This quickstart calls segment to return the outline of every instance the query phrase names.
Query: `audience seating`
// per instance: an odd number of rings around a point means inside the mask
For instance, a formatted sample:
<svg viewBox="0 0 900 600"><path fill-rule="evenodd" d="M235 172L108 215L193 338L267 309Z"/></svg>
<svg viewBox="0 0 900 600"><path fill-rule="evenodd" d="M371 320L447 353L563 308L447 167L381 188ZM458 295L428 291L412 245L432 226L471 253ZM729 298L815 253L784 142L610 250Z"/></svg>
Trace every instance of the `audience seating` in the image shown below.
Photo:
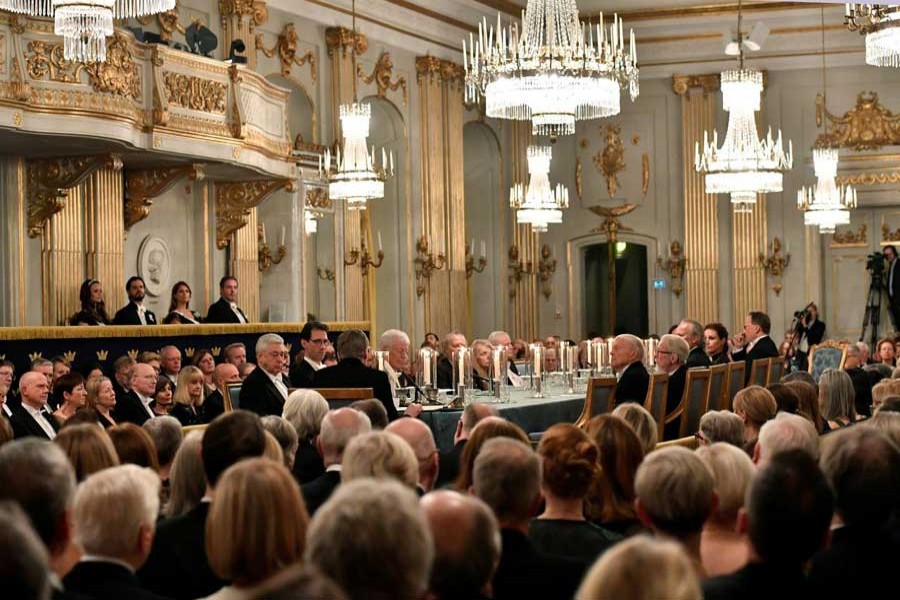
<svg viewBox="0 0 900 600"><path fill-rule="evenodd" d="M242 385L242 382L225 383L226 393L223 399L225 407L225 411L228 412L240 408L240 393Z"/></svg>
<svg viewBox="0 0 900 600"><path fill-rule="evenodd" d="M650 384L647 397L645 401L645 407L651 414L657 423L658 431L658 440L663 441L665 418L667 393L668 389L669 377L668 373L652 373L650 377Z"/></svg>
<svg viewBox="0 0 900 600"><path fill-rule="evenodd" d="M843 369L846 357L846 347L833 340L829 340L817 345L815 345L810 349L808 371L817 382L823 372L828 368Z"/></svg>
<svg viewBox="0 0 900 600"><path fill-rule="evenodd" d="M729 399L727 391L728 375L729 364L721 364L710 367L710 387L708 405L707 403L708 410L723 410L728 408Z"/></svg>
<svg viewBox="0 0 900 600"><path fill-rule="evenodd" d="M680 407L681 413L680 437L690 435L699 430L700 417L707 412L710 400L711 384L711 369L689 369L687 374L684 393ZM672 419L667 418L667 422Z"/></svg>
<svg viewBox="0 0 900 600"><path fill-rule="evenodd" d="M675 446L681 446L691 450L694 450L699 447L699 443L695 436L691 434L691 436L684 437L677 439L658 443L656 447L657 450L663 448Z"/></svg>
<svg viewBox="0 0 900 600"><path fill-rule="evenodd" d="M744 386L744 381L745 361L737 361L728 364L728 375L726 392L727 398L727 403L722 409L732 410L734 397Z"/></svg>
<svg viewBox="0 0 900 600"><path fill-rule="evenodd" d="M348 406L354 401L374 398L373 388L369 387L367 388L318 388L314 390L323 396L328 402L331 409L334 409Z"/></svg>
<svg viewBox="0 0 900 600"><path fill-rule="evenodd" d="M768 378L770 359L768 358L763 358L752 361L749 381L749 385L758 385L764 387L768 384Z"/></svg>
<svg viewBox="0 0 900 600"><path fill-rule="evenodd" d="M583 412L574 425L581 428L586 428L589 421L595 416L602 414L611 412L615 404L615 391L617 380L615 377L593 377L589 381Z"/></svg>
<svg viewBox="0 0 900 600"><path fill-rule="evenodd" d="M780 381L784 373L784 358L779 356L780 357L773 357L769 359L768 375L766 384L767 386Z"/></svg>

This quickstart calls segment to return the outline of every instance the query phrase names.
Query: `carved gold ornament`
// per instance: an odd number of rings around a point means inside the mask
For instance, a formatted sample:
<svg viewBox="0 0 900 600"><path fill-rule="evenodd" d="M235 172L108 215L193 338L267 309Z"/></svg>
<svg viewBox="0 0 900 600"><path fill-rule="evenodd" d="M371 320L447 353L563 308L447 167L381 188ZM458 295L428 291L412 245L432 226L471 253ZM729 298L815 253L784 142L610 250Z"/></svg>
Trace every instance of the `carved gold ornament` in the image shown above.
<svg viewBox="0 0 900 600"><path fill-rule="evenodd" d="M416 57L415 63L417 75L417 82L426 77L430 79L436 78L439 81L451 84L462 85L465 80L465 72L462 66L454 62L434 57L430 55Z"/></svg>
<svg viewBox="0 0 900 600"><path fill-rule="evenodd" d="M224 183L216 186L215 205L216 231L216 244L219 249L226 249L233 233L247 224L247 219L251 210L278 190L285 189L291 192L295 190L295 181L288 179L269 179Z"/></svg>
<svg viewBox="0 0 900 600"><path fill-rule="evenodd" d="M358 32L354 33L352 30L342 27L328 27L326 30L326 45L329 57L334 55L335 50L340 50L343 56L347 54L348 50L355 41L355 51L357 55L362 55L368 50L368 41L365 35Z"/></svg>
<svg viewBox="0 0 900 600"><path fill-rule="evenodd" d="M63 43L55 43L38 40L33 40L28 43L25 55L26 70L30 79L35 80L42 80L47 79L51 81L63 83L73 83L78 82L80 74L85 67L84 63L65 60Z"/></svg>
<svg viewBox="0 0 900 600"><path fill-rule="evenodd" d="M299 39L294 23L286 24L278 38L275 46L270 49L266 48L263 33L256 34L256 48L267 57L271 58L278 54L281 67L281 75L286 76L290 75L293 65L302 66L308 63L310 68L311 81L317 81L317 61L314 53L311 49L301 56L297 54Z"/></svg>
<svg viewBox="0 0 900 600"><path fill-rule="evenodd" d="M658 256L656 261L658 266L669 275L672 281L672 291L678 299L683 290L683 278L687 260L683 253L683 249L681 243L677 240L673 240L670 245L667 257Z"/></svg>
<svg viewBox="0 0 900 600"><path fill-rule="evenodd" d="M149 212L154 199L173 186L176 182L184 177L188 177L194 181L202 180L204 176L202 169L199 165L188 165L183 167L150 169L130 171L126 172L125 185L124 226L126 231L134 225L149 216Z"/></svg>
<svg viewBox="0 0 900 600"><path fill-rule="evenodd" d="M836 183L843 186L850 185L858 186L861 185L883 185L900 183L900 173L894 172L867 172L847 175L840 175L836 177Z"/></svg>
<svg viewBox="0 0 900 600"><path fill-rule="evenodd" d="M832 236L832 240L831 247L852 246L863 246L867 245L867 224L860 224L856 232L849 229L845 231L836 231Z"/></svg>
<svg viewBox="0 0 900 600"><path fill-rule="evenodd" d="M582 163L580 157L576 157L575 180L575 187L577 196L581 199L583 191L583 170Z"/></svg>
<svg viewBox="0 0 900 600"><path fill-rule="evenodd" d="M828 145L835 148L851 148L857 151L878 149L883 146L900 144L900 115L896 116L889 110L880 104L878 94L874 92L859 92L856 106L840 117L831 114L826 107L824 96L820 93L816 99L816 126L821 126L824 118L828 121L826 128L829 132L827 137Z"/></svg>
<svg viewBox="0 0 900 600"><path fill-rule="evenodd" d="M634 211L639 206L625 202L623 205L609 208L602 206L590 206L589 210L599 216L604 217L603 223L591 231L597 233L603 232L607 234L609 242L613 242L617 241L617 235L618 231L632 231L632 229L621 224L619 218L624 216Z"/></svg>
<svg viewBox="0 0 900 600"><path fill-rule="evenodd" d="M892 232L887 224L887 223L883 221L881 226L882 238L882 246L890 243L900 242L900 227Z"/></svg>
<svg viewBox="0 0 900 600"><path fill-rule="evenodd" d="M720 86L720 78L718 74L707 74L705 75L674 75L672 83L673 92L678 95L689 97L692 89L700 89L705 96L718 90Z"/></svg>
<svg viewBox="0 0 900 600"><path fill-rule="evenodd" d="M169 102L183 108L212 113L225 114L228 85L223 82L210 80L174 72L167 71L163 74L165 89Z"/></svg>
<svg viewBox="0 0 900 600"><path fill-rule="evenodd" d="M406 105L408 100L407 82L406 77L402 75L398 75L396 80L392 82L391 79L393 72L393 63L389 52L382 52L370 75L366 75L362 68L362 65L357 65L357 77L366 84L376 83L378 97L384 98L388 90L395 91L402 89L403 104Z"/></svg>
<svg viewBox="0 0 900 600"><path fill-rule="evenodd" d="M219 0L219 8L220 14L223 20L230 16L242 17L247 16L251 17L252 26L259 26L265 23L268 18L268 11L265 0Z"/></svg>
<svg viewBox="0 0 900 600"><path fill-rule="evenodd" d="M133 57L133 46L129 38L121 33L117 33L107 40L107 57L105 62L92 63L85 68L92 86L95 90L138 100L141 94L141 82L139 68Z"/></svg>
<svg viewBox="0 0 900 600"><path fill-rule="evenodd" d="M307 190L305 198L305 204L308 209L314 209L325 210L330 209L334 206L328 195L327 188L315 187Z"/></svg>
<svg viewBox="0 0 900 600"><path fill-rule="evenodd" d="M782 254L782 241L776 236L768 246L771 251L768 255L764 252L760 252L758 257L759 263L766 273L774 278L775 282L771 287L778 297L783 288L782 279L784 272L790 263L791 255L789 252Z"/></svg>
<svg viewBox="0 0 900 600"><path fill-rule="evenodd" d="M594 155L593 160L595 166L605 179L609 198L614 198L619 184L617 177L618 173L626 169L624 157L624 147L621 137L621 127L613 124L605 124L599 128L606 138L606 146Z"/></svg>
<svg viewBox="0 0 900 600"><path fill-rule="evenodd" d="M644 153L642 156L642 195L645 197L649 190L651 176L650 163L650 158L648 153Z"/></svg>
<svg viewBox="0 0 900 600"><path fill-rule="evenodd" d="M2 52L5 47L5 35L0 33L0 73L6 73L6 67L5 52Z"/></svg>

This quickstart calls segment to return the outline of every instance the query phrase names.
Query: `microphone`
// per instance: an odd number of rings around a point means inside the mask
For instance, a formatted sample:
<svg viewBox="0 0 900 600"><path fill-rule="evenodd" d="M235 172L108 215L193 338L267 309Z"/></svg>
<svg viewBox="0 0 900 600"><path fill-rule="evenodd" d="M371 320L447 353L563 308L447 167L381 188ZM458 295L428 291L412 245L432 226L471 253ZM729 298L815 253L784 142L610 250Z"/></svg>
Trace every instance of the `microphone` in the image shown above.
<svg viewBox="0 0 900 600"><path fill-rule="evenodd" d="M417 394L426 400L427 403L428 397L420 387L416 383L414 379L403 373L404 378L410 385L410 387L413 387Z"/></svg>

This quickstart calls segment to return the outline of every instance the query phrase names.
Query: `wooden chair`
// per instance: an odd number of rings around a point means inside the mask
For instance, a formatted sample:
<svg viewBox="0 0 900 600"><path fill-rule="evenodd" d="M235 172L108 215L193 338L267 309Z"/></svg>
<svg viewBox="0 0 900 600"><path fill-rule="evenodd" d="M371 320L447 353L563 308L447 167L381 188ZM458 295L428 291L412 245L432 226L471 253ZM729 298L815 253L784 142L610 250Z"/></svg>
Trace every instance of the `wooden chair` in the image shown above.
<svg viewBox="0 0 900 600"><path fill-rule="evenodd" d="M240 403L239 401L242 382L235 382L231 383L225 383L225 390L226 392L223 396L224 409L226 413L240 408Z"/></svg>
<svg viewBox="0 0 900 600"><path fill-rule="evenodd" d="M843 369L846 357L846 347L833 340L828 340L818 345L814 345L810 350L808 371L817 382L821 375L826 369L831 368L839 370Z"/></svg>
<svg viewBox="0 0 900 600"><path fill-rule="evenodd" d="M710 369L690 369L687 373L684 395L681 404L682 411L679 436L684 437L690 435L699 430L700 417L707 412L711 385Z"/></svg>
<svg viewBox="0 0 900 600"><path fill-rule="evenodd" d="M690 436L668 441L657 443L656 449L675 446L681 446L694 451L700 444L694 435Z"/></svg>
<svg viewBox="0 0 900 600"><path fill-rule="evenodd" d="M199 425L182 426L182 430L183 436L187 436L191 431L204 431L208 426L208 424L201 424Z"/></svg>
<svg viewBox="0 0 900 600"><path fill-rule="evenodd" d="M650 376L650 383L647 396L645 400L644 407L650 412L657 424L658 430L658 440L662 441L664 433L665 416L669 376L667 373L652 373Z"/></svg>
<svg viewBox="0 0 900 600"><path fill-rule="evenodd" d="M592 377L589 381L586 397L582 413L576 421L575 426L582 428L586 428L589 421L595 416L602 414L611 412L615 404L615 391L617 380L615 377Z"/></svg>
<svg viewBox="0 0 900 600"><path fill-rule="evenodd" d="M784 373L784 357L773 357L768 359L769 361L769 365L768 376L766 386L779 382Z"/></svg>
<svg viewBox="0 0 900 600"><path fill-rule="evenodd" d="M322 395L328 402L331 409L341 408L348 406L357 400L361 400L374 398L373 388L316 388L315 391Z"/></svg>
<svg viewBox="0 0 900 600"><path fill-rule="evenodd" d="M749 385L756 385L764 387L767 385L769 366L769 358L763 358L752 361L750 374Z"/></svg>
<svg viewBox="0 0 900 600"><path fill-rule="evenodd" d="M722 410L728 408L727 381L728 364L718 364L709 368L710 378L709 395L707 405L709 410Z"/></svg>
<svg viewBox="0 0 900 600"><path fill-rule="evenodd" d="M727 402L723 408L728 410L732 410L734 398L738 391L744 388L744 374L746 366L744 361L736 361L728 364L726 389L725 391Z"/></svg>

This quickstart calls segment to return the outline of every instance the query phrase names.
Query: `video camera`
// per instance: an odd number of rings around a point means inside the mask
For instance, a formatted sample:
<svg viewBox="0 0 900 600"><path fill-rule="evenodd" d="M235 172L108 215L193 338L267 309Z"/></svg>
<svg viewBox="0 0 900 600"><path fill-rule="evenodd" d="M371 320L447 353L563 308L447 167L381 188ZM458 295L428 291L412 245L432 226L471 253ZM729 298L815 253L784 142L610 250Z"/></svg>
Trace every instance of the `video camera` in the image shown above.
<svg viewBox="0 0 900 600"><path fill-rule="evenodd" d="M884 270L884 265L885 255L881 252L873 252L866 256L866 269L874 275L879 274L883 274Z"/></svg>

